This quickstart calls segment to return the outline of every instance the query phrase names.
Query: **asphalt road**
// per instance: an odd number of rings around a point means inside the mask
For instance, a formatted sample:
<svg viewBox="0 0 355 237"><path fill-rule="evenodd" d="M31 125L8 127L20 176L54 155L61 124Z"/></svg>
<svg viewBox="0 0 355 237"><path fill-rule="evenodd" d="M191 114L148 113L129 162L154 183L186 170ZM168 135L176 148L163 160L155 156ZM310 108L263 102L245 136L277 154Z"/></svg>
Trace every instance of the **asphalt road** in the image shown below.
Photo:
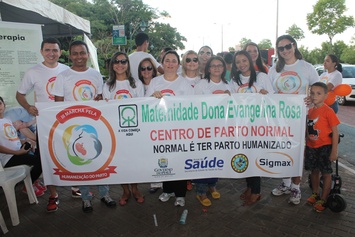
<svg viewBox="0 0 355 237"><path fill-rule="evenodd" d="M354 142L355 138L355 103L352 103L346 106L339 106L339 109L338 116L341 122L341 125L339 125L339 132L344 134L345 136L339 145L338 153L340 158L344 159L345 160L353 165L355 165L355 146Z"/></svg>

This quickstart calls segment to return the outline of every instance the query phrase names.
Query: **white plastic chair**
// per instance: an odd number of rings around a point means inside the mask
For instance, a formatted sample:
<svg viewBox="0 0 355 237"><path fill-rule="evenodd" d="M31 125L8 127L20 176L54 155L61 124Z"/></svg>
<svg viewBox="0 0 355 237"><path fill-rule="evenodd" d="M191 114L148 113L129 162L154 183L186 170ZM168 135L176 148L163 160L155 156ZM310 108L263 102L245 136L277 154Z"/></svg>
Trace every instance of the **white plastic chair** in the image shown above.
<svg viewBox="0 0 355 237"><path fill-rule="evenodd" d="M0 162L0 186L3 188L7 202L11 218L12 224L14 227L20 223L18 213L16 200L15 193L15 185L19 182L23 180L26 188L30 204L34 203L38 204L38 201L33 188L30 173L32 167L25 165L16 166L7 168L3 168Z"/></svg>
<svg viewBox="0 0 355 237"><path fill-rule="evenodd" d="M7 227L2 215L1 210L0 212L0 226L3 233L6 234L8 231Z"/></svg>

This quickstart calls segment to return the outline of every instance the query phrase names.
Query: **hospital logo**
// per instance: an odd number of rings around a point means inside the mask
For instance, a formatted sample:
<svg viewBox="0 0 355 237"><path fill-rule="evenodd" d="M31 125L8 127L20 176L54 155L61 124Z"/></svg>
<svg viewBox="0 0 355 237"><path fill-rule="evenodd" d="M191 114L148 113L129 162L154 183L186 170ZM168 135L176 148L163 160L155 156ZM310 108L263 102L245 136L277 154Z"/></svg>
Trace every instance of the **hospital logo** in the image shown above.
<svg viewBox="0 0 355 237"><path fill-rule="evenodd" d="M173 90L167 89L163 89L165 90L161 90L161 92L163 95L164 96L175 96L175 94Z"/></svg>
<svg viewBox="0 0 355 237"><path fill-rule="evenodd" d="M94 180L109 178L111 173L115 173L115 166L109 166L113 159L116 150L117 142L112 128L108 121L101 115L101 111L93 107L81 105L76 105L64 109L56 115L57 119L52 126L48 139L48 149L51 158L56 167L54 174L59 176L61 180L81 181Z"/></svg>
<svg viewBox="0 0 355 237"><path fill-rule="evenodd" d="M54 83L56 79L56 77L51 77L48 81L46 85L46 90L48 97L50 100L54 100L54 96L51 94L52 88L53 90Z"/></svg>
<svg viewBox="0 0 355 237"><path fill-rule="evenodd" d="M302 81L298 74L295 72L289 71L288 71L281 73L281 74L279 78L277 78L276 83L277 92L281 94L283 93L292 94L297 94L302 85Z"/></svg>
<svg viewBox="0 0 355 237"><path fill-rule="evenodd" d="M92 84L92 82L88 80L81 80L77 82L76 82L72 92L73 94L74 99L77 101L86 101L93 100L96 94L96 88L94 84Z"/></svg>
<svg viewBox="0 0 355 237"><path fill-rule="evenodd" d="M133 104L129 105L121 105L118 107L119 117L119 126L122 128L138 127L138 112L137 105Z"/></svg>
<svg viewBox="0 0 355 237"><path fill-rule="evenodd" d="M114 94L114 99L123 99L132 98L132 97L131 93L127 90L125 89L120 90L116 91L115 96Z"/></svg>

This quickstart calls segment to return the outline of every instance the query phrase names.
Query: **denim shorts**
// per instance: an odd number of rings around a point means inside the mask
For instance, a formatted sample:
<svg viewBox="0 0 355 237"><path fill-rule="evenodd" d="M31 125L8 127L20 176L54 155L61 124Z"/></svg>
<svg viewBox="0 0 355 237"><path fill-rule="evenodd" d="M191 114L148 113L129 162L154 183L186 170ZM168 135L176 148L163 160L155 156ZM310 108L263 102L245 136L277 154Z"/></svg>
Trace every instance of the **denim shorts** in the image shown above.
<svg viewBox="0 0 355 237"><path fill-rule="evenodd" d="M311 170L309 171L318 170L322 173L329 173L329 174L333 173L332 164L332 163L329 158L330 158L331 151L332 149L332 145L326 145L318 148L314 148L306 147L305 152L305 170Z"/></svg>

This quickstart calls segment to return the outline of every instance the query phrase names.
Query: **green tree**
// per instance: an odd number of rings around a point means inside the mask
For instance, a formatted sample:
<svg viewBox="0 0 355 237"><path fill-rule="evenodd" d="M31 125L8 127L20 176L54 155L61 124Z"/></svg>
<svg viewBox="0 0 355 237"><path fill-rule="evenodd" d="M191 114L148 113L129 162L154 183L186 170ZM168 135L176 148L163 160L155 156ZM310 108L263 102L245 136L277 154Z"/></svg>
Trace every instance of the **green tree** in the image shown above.
<svg viewBox="0 0 355 237"><path fill-rule="evenodd" d="M250 39L246 39L248 38L243 37L239 42L240 47L243 49L246 44L250 42L252 42L252 40Z"/></svg>
<svg viewBox="0 0 355 237"><path fill-rule="evenodd" d="M300 51L305 61L310 62L308 63L312 63L310 61L310 52L308 48L302 45L302 46L299 47L299 51Z"/></svg>
<svg viewBox="0 0 355 237"><path fill-rule="evenodd" d="M90 2L86 0L79 0L75 1L69 0L52 0L50 1L68 10L77 15L90 21L91 27L91 39L97 48L100 68L103 69L106 67L107 61L115 51L119 50L129 53L135 48L134 38L137 33L143 30L141 25L143 21L147 25L144 31L150 36L150 53L157 56L162 47L168 46L178 50L183 50L185 47L183 43L187 41L185 37L180 34L176 29L167 24L156 22L159 17L169 18L169 14L165 11L160 12L139 0L94 0ZM119 47L112 45L112 29L113 25L125 25L125 33L127 37L127 45L122 45ZM71 38L66 40L70 42Z"/></svg>
<svg viewBox="0 0 355 237"><path fill-rule="evenodd" d="M272 43L270 39L265 39L261 40L258 44L258 47L261 49L268 49L272 48Z"/></svg>
<svg viewBox="0 0 355 237"><path fill-rule="evenodd" d="M348 47L348 49L344 51L340 57L340 60L343 62L350 64L355 64L355 45L351 45L353 46Z"/></svg>
<svg viewBox="0 0 355 237"><path fill-rule="evenodd" d="M311 32L315 34L322 35L327 35L329 39L330 46L332 47L332 41L335 35L343 32L349 27L354 27L354 18L351 16L345 16L344 13L346 11L345 0L319 0L313 7L313 11L314 12L307 14L307 21L308 27Z"/></svg>
<svg viewBox="0 0 355 237"><path fill-rule="evenodd" d="M291 25L286 31L286 33L290 35L296 40L300 40L304 38L305 38L304 33L304 31L299 27L295 24Z"/></svg>

